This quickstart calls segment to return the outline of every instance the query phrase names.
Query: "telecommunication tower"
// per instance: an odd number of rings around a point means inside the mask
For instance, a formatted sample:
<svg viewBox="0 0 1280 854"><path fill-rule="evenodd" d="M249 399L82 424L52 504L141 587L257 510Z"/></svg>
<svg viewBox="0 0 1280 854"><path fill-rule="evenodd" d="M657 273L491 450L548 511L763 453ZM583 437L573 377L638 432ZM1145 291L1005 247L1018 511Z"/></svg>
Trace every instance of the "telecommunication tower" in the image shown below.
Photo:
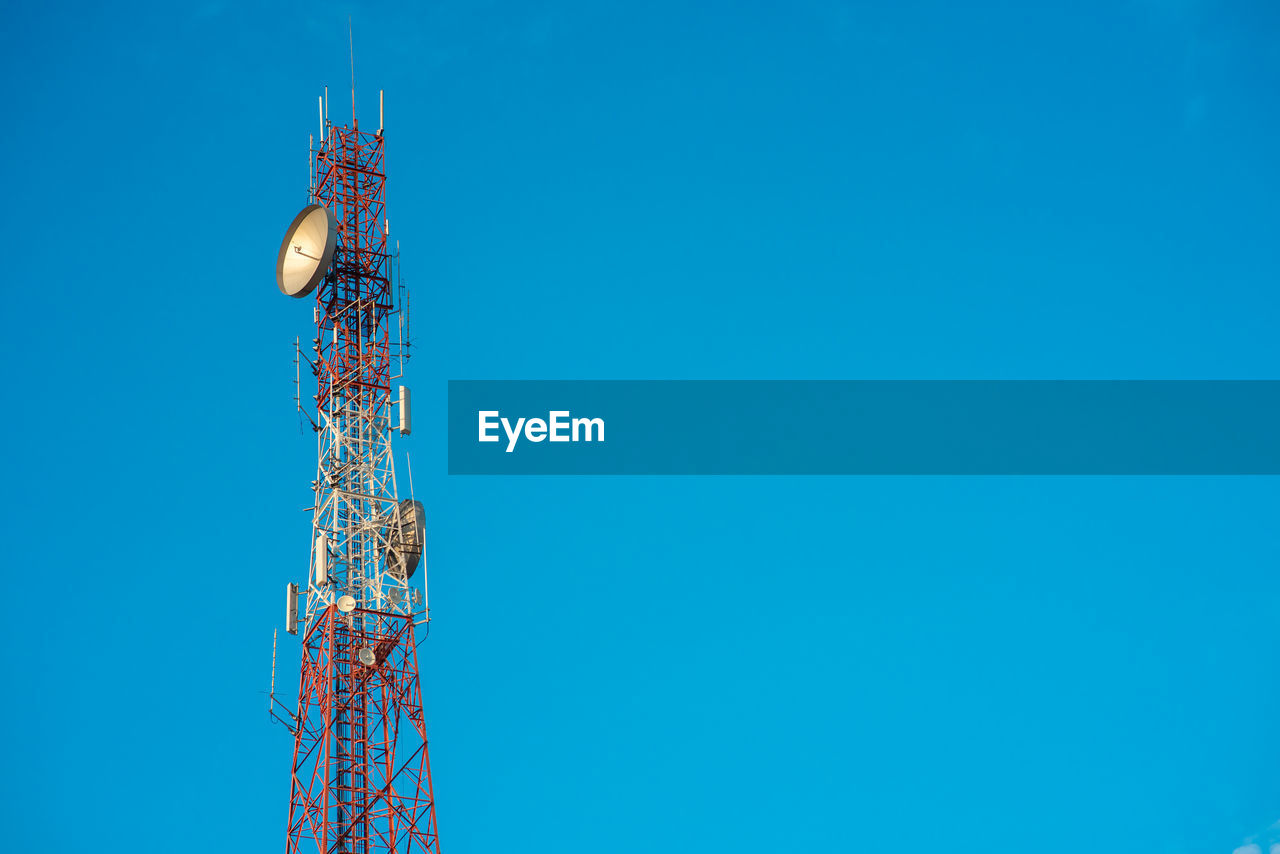
<svg viewBox="0 0 1280 854"><path fill-rule="evenodd" d="M391 441L393 428L405 436L410 432L409 391L402 384L393 389L408 356L407 298L398 278L398 251L389 247L381 92L377 131L361 131L353 114L351 126L330 123L327 91L320 101L320 139L309 147L308 203L288 228L277 259L277 285L285 295L314 299L315 336L307 360L315 376L314 415L307 413L318 439L309 569L306 587L291 583L286 588L286 631L301 635L302 650L297 709L293 713L274 697L274 656L270 709L294 734L286 854L413 854L439 851L415 631L428 624L423 504L399 497Z"/></svg>

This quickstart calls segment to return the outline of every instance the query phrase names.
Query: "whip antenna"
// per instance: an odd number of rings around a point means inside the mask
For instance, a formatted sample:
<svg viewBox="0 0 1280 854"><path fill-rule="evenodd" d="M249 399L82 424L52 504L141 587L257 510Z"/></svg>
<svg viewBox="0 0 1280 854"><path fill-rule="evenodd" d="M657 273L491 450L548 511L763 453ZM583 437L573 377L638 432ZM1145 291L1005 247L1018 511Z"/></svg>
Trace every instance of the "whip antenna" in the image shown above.
<svg viewBox="0 0 1280 854"><path fill-rule="evenodd" d="M356 121L355 86L354 59L353 36L353 31L351 17L349 14L348 24L349 26L349 48L351 72L351 96L353 127Z"/></svg>

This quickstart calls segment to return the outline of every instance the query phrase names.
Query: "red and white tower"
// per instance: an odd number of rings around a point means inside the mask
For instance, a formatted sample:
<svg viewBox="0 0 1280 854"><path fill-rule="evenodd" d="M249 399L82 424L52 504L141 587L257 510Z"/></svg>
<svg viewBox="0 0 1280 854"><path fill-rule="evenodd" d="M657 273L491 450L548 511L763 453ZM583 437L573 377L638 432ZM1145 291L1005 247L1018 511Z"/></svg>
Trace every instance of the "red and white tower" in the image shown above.
<svg viewBox="0 0 1280 854"><path fill-rule="evenodd" d="M395 386L408 353L403 291L394 281L398 256L389 249L382 122L374 133L327 122L327 96L321 102L321 141L311 149L309 202L287 232L277 263L277 282L283 293L302 299L314 295L315 336L309 361L317 381L313 426L318 439L310 565L306 586L288 585L287 630L303 637L297 711L282 717L294 733L294 743L286 847L287 854L412 854L439 850L416 646L428 622L422 504L398 495L391 441L393 429L409 434L409 395L405 386Z"/></svg>

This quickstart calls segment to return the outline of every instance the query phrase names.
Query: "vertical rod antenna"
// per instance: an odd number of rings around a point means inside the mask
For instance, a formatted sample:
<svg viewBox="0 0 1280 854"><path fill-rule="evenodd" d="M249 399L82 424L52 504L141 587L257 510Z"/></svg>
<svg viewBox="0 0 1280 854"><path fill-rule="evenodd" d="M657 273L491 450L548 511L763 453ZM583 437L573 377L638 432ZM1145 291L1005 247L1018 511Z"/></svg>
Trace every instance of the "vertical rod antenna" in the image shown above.
<svg viewBox="0 0 1280 854"><path fill-rule="evenodd" d="M296 410L299 414L299 432L302 433L302 412L300 400L300 337L295 337L295 356L294 360L295 368L295 402Z"/></svg>
<svg viewBox="0 0 1280 854"><path fill-rule="evenodd" d="M400 247L397 239L393 268L397 292L397 306L398 350L400 362L400 375L404 376L404 364L406 356L407 332L406 320L408 315L400 266Z"/></svg>
<svg viewBox="0 0 1280 854"><path fill-rule="evenodd" d="M411 503L414 499L413 488L413 481L411 463L411 457L408 451L406 451L406 464L411 496L410 497Z"/></svg>
<svg viewBox="0 0 1280 854"><path fill-rule="evenodd" d="M278 628L273 628L273 638L272 661L271 679L269 697L269 712L273 711L274 705L274 689L276 665L277 640L278 634Z"/></svg>
<svg viewBox="0 0 1280 854"><path fill-rule="evenodd" d="M422 558L423 564L422 568L423 598L423 606L426 617L426 622L430 620L429 613L428 584L428 568L425 561L425 546L420 543L420 548L422 548L424 553ZM416 508L416 502L414 498L413 481L411 461L411 454L406 450L405 458L410 490L410 500Z"/></svg>
<svg viewBox="0 0 1280 854"><path fill-rule="evenodd" d="M325 139L325 123L324 96L318 96L318 104L320 123L320 140L322 144Z"/></svg>
<svg viewBox="0 0 1280 854"><path fill-rule="evenodd" d="M353 127L355 126L356 118L355 95L354 51L353 44L353 28L350 14L348 19L349 31L349 44L351 75L351 95L352 111Z"/></svg>
<svg viewBox="0 0 1280 854"><path fill-rule="evenodd" d="M384 91L380 89L379 92L379 134L381 134L384 129Z"/></svg>
<svg viewBox="0 0 1280 854"><path fill-rule="evenodd" d="M404 339L402 352L405 359L409 358L412 344L411 329L411 303L410 294L404 283L401 266L400 253L400 245L397 238L395 256L396 261L395 270L397 284L402 300L404 321Z"/></svg>

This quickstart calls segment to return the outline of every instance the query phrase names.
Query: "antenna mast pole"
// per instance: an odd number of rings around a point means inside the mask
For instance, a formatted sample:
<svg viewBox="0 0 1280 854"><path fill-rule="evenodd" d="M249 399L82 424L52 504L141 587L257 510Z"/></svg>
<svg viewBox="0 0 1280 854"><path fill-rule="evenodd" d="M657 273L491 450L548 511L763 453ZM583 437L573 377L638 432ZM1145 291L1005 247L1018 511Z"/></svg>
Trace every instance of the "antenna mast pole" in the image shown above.
<svg viewBox="0 0 1280 854"><path fill-rule="evenodd" d="M351 93L352 115L352 128L357 127L356 118L355 85L354 58L353 35L353 30L351 16L349 15L348 23L349 25L349 49L351 76Z"/></svg>
<svg viewBox="0 0 1280 854"><path fill-rule="evenodd" d="M354 117L354 65L351 39L353 118L351 127L327 124L327 97L321 101L322 137L313 153L312 196L337 224L331 265L315 290L315 359L308 359L316 379L314 428L318 437L310 570L305 591L305 615L287 631L302 634L302 661L297 709L286 851L290 854L371 854L382 852L438 854L439 849L414 627L427 619L425 596L412 581L422 553L421 505L398 497L391 442L392 360L404 355L391 345L389 327L399 320L386 229L383 133L360 133Z"/></svg>

